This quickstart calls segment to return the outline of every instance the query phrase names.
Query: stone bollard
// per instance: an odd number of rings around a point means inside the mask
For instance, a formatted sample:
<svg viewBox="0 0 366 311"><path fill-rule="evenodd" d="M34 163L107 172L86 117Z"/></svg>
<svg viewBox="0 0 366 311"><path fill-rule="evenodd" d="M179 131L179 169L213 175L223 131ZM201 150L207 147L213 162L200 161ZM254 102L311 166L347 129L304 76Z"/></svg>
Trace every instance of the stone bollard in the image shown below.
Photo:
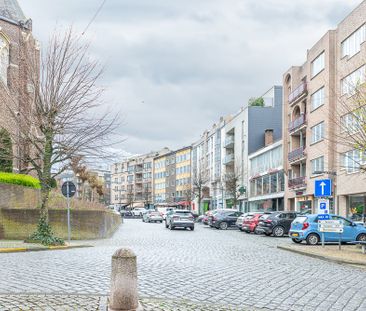
<svg viewBox="0 0 366 311"><path fill-rule="evenodd" d="M138 301L137 267L137 263L136 256L132 250L123 248L116 251L112 257L112 265L111 288L108 311L138 311L143 310Z"/></svg>

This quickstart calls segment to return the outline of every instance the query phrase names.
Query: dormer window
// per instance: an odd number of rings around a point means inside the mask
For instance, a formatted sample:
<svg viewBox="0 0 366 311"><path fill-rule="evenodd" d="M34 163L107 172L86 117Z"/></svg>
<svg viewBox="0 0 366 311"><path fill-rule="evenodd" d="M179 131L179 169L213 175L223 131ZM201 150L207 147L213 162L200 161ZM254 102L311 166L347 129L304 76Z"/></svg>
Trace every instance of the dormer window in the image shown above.
<svg viewBox="0 0 366 311"><path fill-rule="evenodd" d="M9 45L7 41L4 37L0 35L0 80L5 84L7 84L7 79L9 63Z"/></svg>

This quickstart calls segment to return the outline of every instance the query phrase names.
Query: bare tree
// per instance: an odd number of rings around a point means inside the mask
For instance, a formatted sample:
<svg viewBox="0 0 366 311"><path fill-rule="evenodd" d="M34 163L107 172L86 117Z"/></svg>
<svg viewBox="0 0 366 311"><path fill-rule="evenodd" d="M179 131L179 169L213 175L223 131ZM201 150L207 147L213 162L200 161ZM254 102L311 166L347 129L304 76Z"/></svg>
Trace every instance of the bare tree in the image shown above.
<svg viewBox="0 0 366 311"><path fill-rule="evenodd" d="M70 167L70 162L72 158L80 156L86 158L107 156L105 150L113 144L110 138L117 126L117 116L111 117L108 112L102 112L101 105L101 97L103 90L96 85L103 71L97 62L90 57L88 53L89 47L80 36L75 35L71 28L63 34L55 33L52 37L40 63L36 54L32 54L27 58L28 63L30 82L33 87L33 101L32 112L25 116L20 128L20 135L30 149L30 153L19 155L21 161L31 164L28 171L35 171L41 183L40 223L48 227L48 203L52 179ZM17 116L13 113L16 121Z"/></svg>
<svg viewBox="0 0 366 311"><path fill-rule="evenodd" d="M148 185L144 185L142 191L143 189L142 195L142 199L143 197L144 203L145 205L149 205L151 202L151 189Z"/></svg>
<svg viewBox="0 0 366 311"><path fill-rule="evenodd" d="M209 180L208 175L201 170L197 172L194 172L192 180L192 187L193 185L192 191L193 195L197 198L198 202L198 211L200 215L204 214L204 211L201 203L206 194L208 189L207 184Z"/></svg>
<svg viewBox="0 0 366 311"><path fill-rule="evenodd" d="M236 207L238 203L239 196L241 195L239 191L240 182L241 178L241 172L240 167L236 166L233 170L229 170L225 172L224 178L225 190L228 195L232 199L233 207Z"/></svg>

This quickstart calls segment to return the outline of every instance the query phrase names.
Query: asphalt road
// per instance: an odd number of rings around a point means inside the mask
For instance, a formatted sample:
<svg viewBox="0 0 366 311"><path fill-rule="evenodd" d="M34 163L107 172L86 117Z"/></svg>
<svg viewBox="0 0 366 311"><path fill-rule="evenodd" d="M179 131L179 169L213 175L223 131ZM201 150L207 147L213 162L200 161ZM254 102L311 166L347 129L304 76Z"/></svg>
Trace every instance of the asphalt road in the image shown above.
<svg viewBox="0 0 366 311"><path fill-rule="evenodd" d="M131 247L138 256L139 289L141 297L175 300L180 299L209 304L218 304L227 306L250 307L274 310L366 310L366 271L298 255L277 249L276 245L292 243L288 238L273 238L262 236L249 235L236 230L221 231L197 224L195 231L173 230L165 229L164 224L152 224L144 223L140 220L127 220L111 239L87 242L95 247L66 250L7 254L0 254L0 311L2 300L21 295L68 295L103 296L108 294L111 268L111 257L115 250L121 247Z"/></svg>

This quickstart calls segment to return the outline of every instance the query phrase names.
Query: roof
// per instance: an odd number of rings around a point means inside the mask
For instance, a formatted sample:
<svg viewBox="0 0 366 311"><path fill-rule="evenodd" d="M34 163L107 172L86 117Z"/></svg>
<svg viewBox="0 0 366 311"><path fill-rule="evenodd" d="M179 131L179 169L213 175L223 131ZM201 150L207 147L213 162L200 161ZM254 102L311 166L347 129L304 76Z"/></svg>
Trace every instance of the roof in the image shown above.
<svg viewBox="0 0 366 311"><path fill-rule="evenodd" d="M4 19L10 21L18 23L21 21L26 21L26 18L17 0L0 0L0 19Z"/></svg>

